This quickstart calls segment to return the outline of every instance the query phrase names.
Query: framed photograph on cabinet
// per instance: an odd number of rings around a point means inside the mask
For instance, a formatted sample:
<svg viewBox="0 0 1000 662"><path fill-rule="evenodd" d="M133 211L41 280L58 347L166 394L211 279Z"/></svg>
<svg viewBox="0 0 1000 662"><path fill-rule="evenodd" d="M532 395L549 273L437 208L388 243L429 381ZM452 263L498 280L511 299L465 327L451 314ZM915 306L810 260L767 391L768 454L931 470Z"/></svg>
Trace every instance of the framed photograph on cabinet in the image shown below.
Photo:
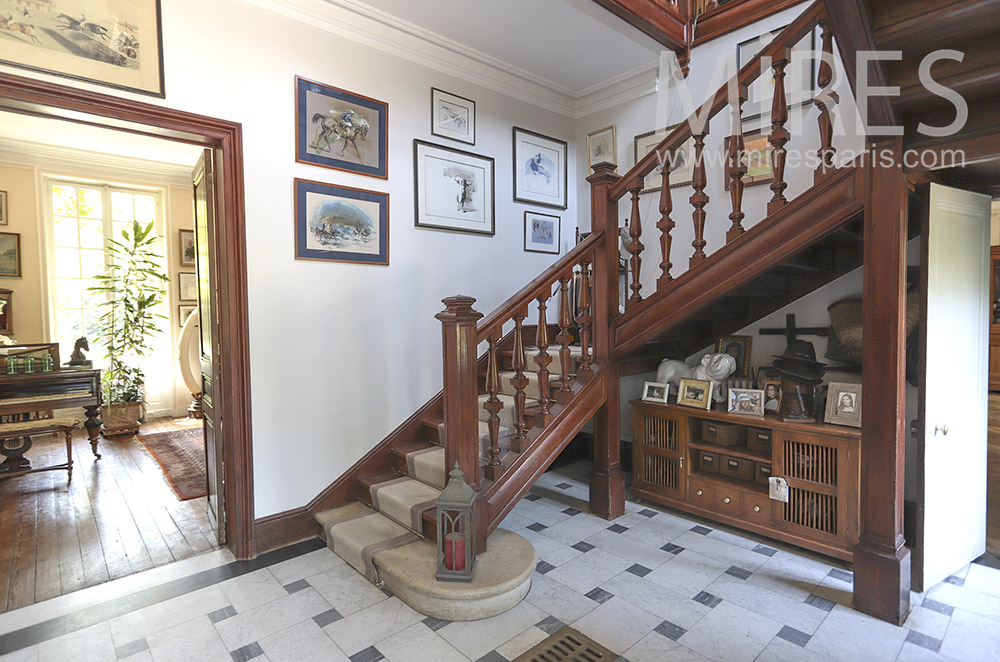
<svg viewBox="0 0 1000 662"><path fill-rule="evenodd" d="M778 380L764 380L760 382L761 389L764 393L764 406L765 412L777 412L780 406L781 392L781 382Z"/></svg>
<svg viewBox="0 0 1000 662"><path fill-rule="evenodd" d="M744 185L750 186L768 183L773 180L773 170L771 158L772 146L768 138L768 133L763 131L744 135L744 148L742 158L742 163L747 166L747 171L742 179ZM724 174L724 187L727 192L730 187L730 178ZM726 154L729 150L730 138L728 135L724 140Z"/></svg>
<svg viewBox="0 0 1000 662"><path fill-rule="evenodd" d="M196 260L196 252L195 235L194 230L178 230L179 234L180 266L195 266Z"/></svg>
<svg viewBox="0 0 1000 662"><path fill-rule="evenodd" d="M296 76L296 161L300 162L384 179L388 178L387 160L388 138L388 103Z"/></svg>
<svg viewBox="0 0 1000 662"><path fill-rule="evenodd" d="M20 234L14 233L0 233L0 277L21 277L21 259Z"/></svg>
<svg viewBox="0 0 1000 662"><path fill-rule="evenodd" d="M827 400L824 421L830 423L861 428L862 402L862 384L831 382L828 387Z"/></svg>
<svg viewBox="0 0 1000 662"><path fill-rule="evenodd" d="M299 179L294 179L295 191L296 259L344 262L387 266L389 262L389 194Z"/></svg>
<svg viewBox="0 0 1000 662"><path fill-rule="evenodd" d="M0 225L8 225L7 197L7 191L0 191Z"/></svg>
<svg viewBox="0 0 1000 662"><path fill-rule="evenodd" d="M646 381L644 384L641 398L643 401L656 402L666 404L669 393L669 384Z"/></svg>
<svg viewBox="0 0 1000 662"><path fill-rule="evenodd" d="M693 177L694 155L694 140L692 136L678 149L673 152L670 162L670 188L691 184ZM659 131L653 131L637 135L634 139L634 163L637 163L650 152L679 125L675 125ZM661 166L656 168L646 176L641 194L658 191L662 188L662 179L661 168L667 161L666 155L662 155L659 159Z"/></svg>
<svg viewBox="0 0 1000 662"><path fill-rule="evenodd" d="M198 295L197 277L196 273L184 272L178 274L178 299L181 301L197 301Z"/></svg>
<svg viewBox="0 0 1000 662"><path fill-rule="evenodd" d="M513 131L514 190L514 201L534 204L561 209L567 209L567 142L545 136L514 126Z"/></svg>
<svg viewBox="0 0 1000 662"><path fill-rule="evenodd" d="M756 416L763 417L765 412L765 407L764 403L765 395L763 390L754 389L730 388L729 390L728 413L750 416Z"/></svg>
<svg viewBox="0 0 1000 662"><path fill-rule="evenodd" d="M495 232L494 159L460 150L419 140L414 140L415 203L416 209L415 226L421 227L493 236Z"/></svg>
<svg viewBox="0 0 1000 662"><path fill-rule="evenodd" d="M790 61L786 68L785 84L788 107L811 103L814 93L816 59L804 56L809 52L815 50L816 31L813 31L793 46ZM770 114L773 102L774 92L773 69L767 69L747 88L747 99L743 108L743 121L753 120ZM784 30L786 26L763 34L737 44L737 67L741 69L769 44Z"/></svg>
<svg viewBox="0 0 1000 662"><path fill-rule="evenodd" d="M710 381L690 379L681 379L678 390L677 404L707 410L711 408L713 383Z"/></svg>
<svg viewBox="0 0 1000 662"><path fill-rule="evenodd" d="M0 24L5 31L0 52L0 62L25 69L64 77L160 98L164 98L160 0L46 0L42 2L8 2L2 13L7 16Z"/></svg>
<svg viewBox="0 0 1000 662"><path fill-rule="evenodd" d="M561 232L561 220L559 216L527 211L524 214L524 250L528 252L536 252L558 254L560 250Z"/></svg>
<svg viewBox="0 0 1000 662"><path fill-rule="evenodd" d="M192 304L180 304L178 307L178 327L182 327L190 315L192 313L196 311L198 305Z"/></svg>
<svg viewBox="0 0 1000 662"><path fill-rule="evenodd" d="M446 92L436 88L432 88L432 107L431 116L432 120L431 133L434 135L459 141L474 145L476 141L476 105L474 101Z"/></svg>
<svg viewBox="0 0 1000 662"><path fill-rule="evenodd" d="M0 289L0 333L9 335L13 333L12 322L12 291L8 289Z"/></svg>
<svg viewBox="0 0 1000 662"><path fill-rule="evenodd" d="M736 361L736 371L731 375L732 377L743 378L750 377L750 362L752 341L752 337L748 336L733 336L720 338L717 342L716 349L716 353L724 353L733 356Z"/></svg>
<svg viewBox="0 0 1000 662"><path fill-rule="evenodd" d="M617 165L617 151L615 126L612 125L603 129L588 134L588 143L589 165L591 168L596 164L605 162Z"/></svg>

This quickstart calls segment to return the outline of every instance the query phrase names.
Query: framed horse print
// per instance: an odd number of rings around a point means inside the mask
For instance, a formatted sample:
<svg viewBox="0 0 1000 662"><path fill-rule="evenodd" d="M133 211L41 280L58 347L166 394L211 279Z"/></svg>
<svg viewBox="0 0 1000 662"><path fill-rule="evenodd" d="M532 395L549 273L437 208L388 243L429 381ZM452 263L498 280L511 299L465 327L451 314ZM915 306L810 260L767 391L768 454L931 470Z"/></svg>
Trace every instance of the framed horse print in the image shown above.
<svg viewBox="0 0 1000 662"><path fill-rule="evenodd" d="M296 161L343 171L387 179L388 103L296 76Z"/></svg>

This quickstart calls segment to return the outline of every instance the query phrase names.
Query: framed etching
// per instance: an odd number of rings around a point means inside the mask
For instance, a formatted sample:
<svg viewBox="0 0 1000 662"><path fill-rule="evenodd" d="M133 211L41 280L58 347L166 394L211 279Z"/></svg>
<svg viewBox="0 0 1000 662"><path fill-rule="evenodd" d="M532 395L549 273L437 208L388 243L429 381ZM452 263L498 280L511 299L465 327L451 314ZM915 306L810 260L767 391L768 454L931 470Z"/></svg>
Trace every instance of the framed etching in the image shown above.
<svg viewBox="0 0 1000 662"><path fill-rule="evenodd" d="M432 121L431 134L474 145L476 141L476 105L473 101L432 87L432 106L431 115Z"/></svg>
<svg viewBox="0 0 1000 662"><path fill-rule="evenodd" d="M295 228L296 259L330 261L380 265L389 265L389 194L299 179L295 179Z"/></svg>
<svg viewBox="0 0 1000 662"><path fill-rule="evenodd" d="M181 266L195 266L196 262L196 254L195 235L194 230L186 230L182 229L178 231L179 235L179 242L180 258L179 262Z"/></svg>
<svg viewBox="0 0 1000 662"><path fill-rule="evenodd" d="M567 142L545 136L514 126L513 131L514 190L514 201L534 204L561 209L567 209Z"/></svg>
<svg viewBox="0 0 1000 662"><path fill-rule="evenodd" d="M197 301L198 297L198 291L197 274L190 272L183 272L178 274L178 299L181 301Z"/></svg>
<svg viewBox="0 0 1000 662"><path fill-rule="evenodd" d="M183 326L187 319L197 308L197 304L178 304L178 327L183 327Z"/></svg>
<svg viewBox="0 0 1000 662"><path fill-rule="evenodd" d="M603 129L590 133L587 138L589 160L588 165L592 168L595 164L604 162L617 164L617 150L615 126L612 125Z"/></svg>
<svg viewBox="0 0 1000 662"><path fill-rule="evenodd" d="M527 211L524 214L524 251L529 252L534 252L558 254L560 250L561 234L561 220L559 216Z"/></svg>
<svg viewBox="0 0 1000 662"><path fill-rule="evenodd" d="M6 2L0 13L0 36L0 63L156 97L164 98L164 88L160 0L45 0L37 2Z"/></svg>
<svg viewBox="0 0 1000 662"><path fill-rule="evenodd" d="M694 155L694 140L692 136L681 147L673 153L670 166L670 187L673 188L691 184L693 177ZM637 163L651 151L679 125L674 125L659 131L653 131L637 135L634 139L634 163ZM661 168L657 167L645 177L642 193L658 191L662 188ZM665 155L659 159L661 166L665 164L666 160Z"/></svg>
<svg viewBox="0 0 1000 662"><path fill-rule="evenodd" d="M388 128L388 103L296 76L296 161L300 162L384 179L388 178L387 162Z"/></svg>
<svg viewBox="0 0 1000 662"><path fill-rule="evenodd" d="M493 236L495 232L494 159L464 151L415 139L414 145L415 201L416 212L415 225L420 227Z"/></svg>

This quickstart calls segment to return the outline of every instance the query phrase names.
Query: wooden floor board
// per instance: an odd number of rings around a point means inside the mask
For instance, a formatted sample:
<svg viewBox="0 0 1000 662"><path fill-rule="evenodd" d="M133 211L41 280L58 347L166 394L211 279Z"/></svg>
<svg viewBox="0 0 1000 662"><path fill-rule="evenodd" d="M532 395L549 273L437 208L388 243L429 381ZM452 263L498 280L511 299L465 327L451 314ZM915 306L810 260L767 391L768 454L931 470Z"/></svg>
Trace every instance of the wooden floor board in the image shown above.
<svg viewBox="0 0 1000 662"><path fill-rule="evenodd" d="M1000 394L991 393L989 397L988 449L987 468L987 551L994 555L1000 556Z"/></svg>
<svg viewBox="0 0 1000 662"><path fill-rule="evenodd" d="M73 479L68 485L65 471L43 472L0 481L0 612L26 606L45 599L220 548L209 522L205 497L180 502L164 478L161 468L136 438L102 440L99 449L104 458L95 460L85 434L79 430L73 438ZM65 440L51 436L37 438L28 456L35 466L65 462ZM154 419L142 425L144 434L198 426L184 420Z"/></svg>

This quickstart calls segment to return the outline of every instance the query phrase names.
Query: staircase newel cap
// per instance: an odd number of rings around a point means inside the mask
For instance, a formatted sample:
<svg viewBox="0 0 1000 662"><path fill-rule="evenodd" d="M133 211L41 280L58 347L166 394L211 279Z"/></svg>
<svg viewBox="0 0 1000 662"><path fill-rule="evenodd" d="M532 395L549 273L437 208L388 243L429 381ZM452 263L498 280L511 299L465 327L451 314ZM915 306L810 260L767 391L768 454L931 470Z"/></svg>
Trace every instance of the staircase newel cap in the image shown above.
<svg viewBox="0 0 1000 662"><path fill-rule="evenodd" d="M475 298L464 295L456 295L442 299L442 301L445 305L445 310L435 315L436 318L443 321L452 319L464 321L477 320L482 318L483 314L473 309L472 305L476 302Z"/></svg>
<svg viewBox="0 0 1000 662"><path fill-rule="evenodd" d="M601 182L606 182L610 184L614 184L621 179L621 175L616 171L617 167L615 164L608 162L602 162L592 165L593 173L585 179L590 183L595 184Z"/></svg>
<svg viewBox="0 0 1000 662"><path fill-rule="evenodd" d="M438 499L437 503L439 507L453 504L458 505L471 505L474 501L476 497L476 493L464 479L464 472L462 472L457 461L456 461L453 468L449 473L450 477L448 483Z"/></svg>

